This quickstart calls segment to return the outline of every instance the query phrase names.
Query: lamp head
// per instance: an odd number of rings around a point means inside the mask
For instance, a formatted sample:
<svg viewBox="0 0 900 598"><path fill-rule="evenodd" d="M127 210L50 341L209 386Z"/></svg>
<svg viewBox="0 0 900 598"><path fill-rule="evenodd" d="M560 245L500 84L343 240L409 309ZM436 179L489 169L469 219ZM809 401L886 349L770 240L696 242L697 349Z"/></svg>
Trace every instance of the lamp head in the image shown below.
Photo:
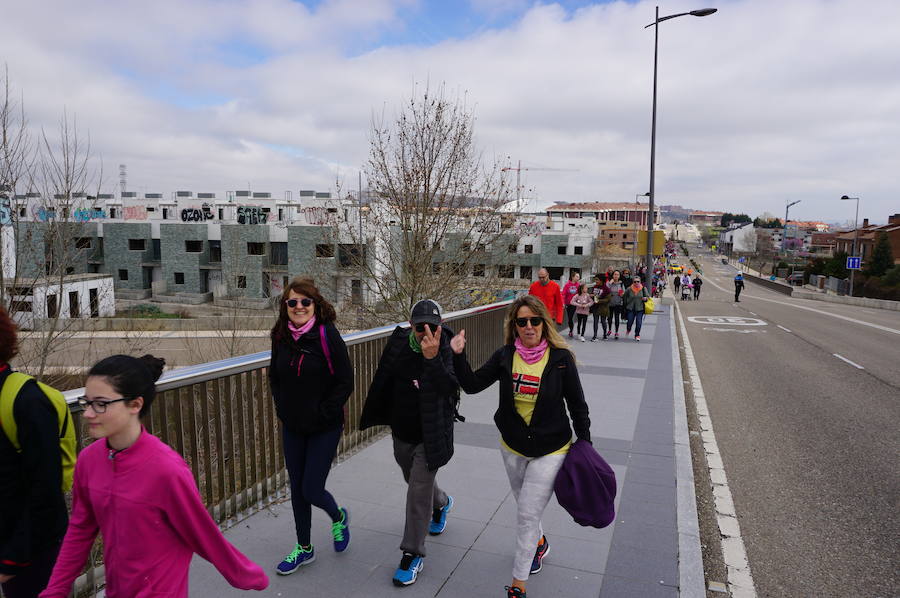
<svg viewBox="0 0 900 598"><path fill-rule="evenodd" d="M718 11L716 8L704 8L706 9L701 9L690 11L689 14L693 16L701 17L710 15Z"/></svg>

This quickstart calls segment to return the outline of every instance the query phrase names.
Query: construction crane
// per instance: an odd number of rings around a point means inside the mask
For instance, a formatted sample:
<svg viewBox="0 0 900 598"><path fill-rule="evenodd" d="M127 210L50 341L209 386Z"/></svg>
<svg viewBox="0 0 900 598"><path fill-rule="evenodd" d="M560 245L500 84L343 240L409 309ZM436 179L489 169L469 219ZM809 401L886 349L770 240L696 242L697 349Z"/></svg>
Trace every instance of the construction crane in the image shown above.
<svg viewBox="0 0 900 598"><path fill-rule="evenodd" d="M520 206L521 194L521 186L520 181L521 175L521 171L554 171L575 172L579 169L555 168L533 167L521 167L521 159L517 163L517 167L505 167L500 170L503 172L512 171L516 171L517 173L516 196L517 206Z"/></svg>

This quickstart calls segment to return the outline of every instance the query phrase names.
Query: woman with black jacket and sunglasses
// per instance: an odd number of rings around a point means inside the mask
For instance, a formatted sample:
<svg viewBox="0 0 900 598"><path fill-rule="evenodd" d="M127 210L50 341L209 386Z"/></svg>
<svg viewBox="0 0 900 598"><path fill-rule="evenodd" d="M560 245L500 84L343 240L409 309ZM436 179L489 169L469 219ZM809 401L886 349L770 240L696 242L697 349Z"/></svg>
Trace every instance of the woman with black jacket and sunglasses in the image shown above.
<svg viewBox="0 0 900 598"><path fill-rule="evenodd" d="M291 497L297 537L296 546L277 567L278 574L287 575L316 559L310 536L312 504L322 509L332 518L332 532L335 552L343 552L350 542L348 509L338 506L333 497L324 487L342 432L344 421L344 406L353 390L353 372L346 345L334 324L335 310L321 295L311 279L298 277L293 279L283 292L278 319L271 332L272 344L269 378L277 415L282 423L284 455L291 486Z"/></svg>
<svg viewBox="0 0 900 598"><path fill-rule="evenodd" d="M505 345L497 350L481 368L473 372L465 355L465 331L461 330L451 341L454 371L461 387L468 394L478 393L499 381L499 404L493 418L500 432L500 450L517 506L517 543L511 584L506 589L508 598L525 598L527 577L540 571L550 546L541 528L541 516L553 492L555 479L571 444L573 427L577 438L590 442L590 419L574 357L562 338L543 303L534 296L525 295L512 303L505 319Z"/></svg>

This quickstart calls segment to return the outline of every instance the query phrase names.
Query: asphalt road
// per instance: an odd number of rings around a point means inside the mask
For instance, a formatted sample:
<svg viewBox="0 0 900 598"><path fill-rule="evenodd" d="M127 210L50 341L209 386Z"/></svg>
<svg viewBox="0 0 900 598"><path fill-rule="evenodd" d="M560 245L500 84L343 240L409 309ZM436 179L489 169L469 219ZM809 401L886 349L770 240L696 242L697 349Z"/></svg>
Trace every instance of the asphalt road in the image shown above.
<svg viewBox="0 0 900 598"><path fill-rule="evenodd" d="M700 260L705 280L700 301L677 302L690 337L734 501L759 596L900 597L900 466L900 313L793 299L748 282L738 304L733 302L733 269L707 257ZM706 315L758 319L765 325L748 326L725 320L690 320Z"/></svg>

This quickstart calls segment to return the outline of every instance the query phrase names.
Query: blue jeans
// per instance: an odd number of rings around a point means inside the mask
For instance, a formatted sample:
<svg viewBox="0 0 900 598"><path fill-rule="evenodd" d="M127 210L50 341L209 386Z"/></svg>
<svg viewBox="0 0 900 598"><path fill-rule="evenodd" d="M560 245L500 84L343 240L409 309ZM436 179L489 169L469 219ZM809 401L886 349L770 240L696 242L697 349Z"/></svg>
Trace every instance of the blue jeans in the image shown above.
<svg viewBox="0 0 900 598"><path fill-rule="evenodd" d="M627 310L627 330L629 333L634 325L635 335L639 336L640 335L644 314L643 310L639 311Z"/></svg>
<svg viewBox="0 0 900 598"><path fill-rule="evenodd" d="M305 545L310 545L311 506L314 505L326 511L333 521L341 520L342 515L333 497L325 488L325 483L331 467L343 427L339 426L331 430L312 435L294 435L285 428L283 432L284 455L290 482L292 506L298 543Z"/></svg>

